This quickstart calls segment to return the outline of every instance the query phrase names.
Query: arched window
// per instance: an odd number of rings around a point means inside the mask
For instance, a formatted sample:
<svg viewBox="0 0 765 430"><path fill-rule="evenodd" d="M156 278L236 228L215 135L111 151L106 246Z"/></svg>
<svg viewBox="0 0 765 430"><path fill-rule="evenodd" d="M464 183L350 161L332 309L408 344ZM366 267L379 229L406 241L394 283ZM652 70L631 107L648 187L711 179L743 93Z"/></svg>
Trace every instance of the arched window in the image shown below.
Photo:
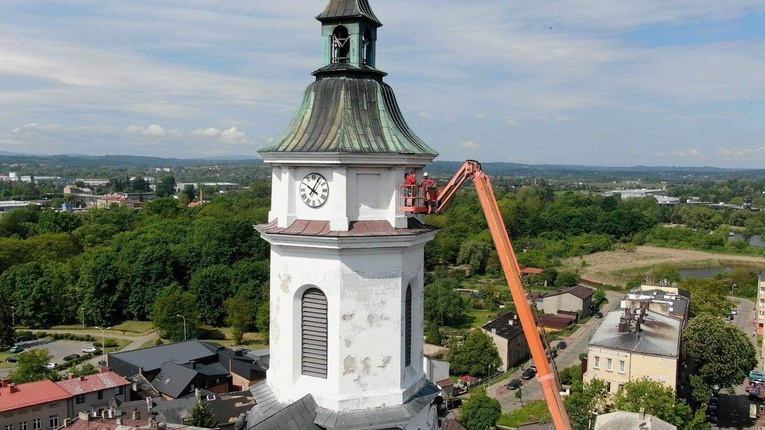
<svg viewBox="0 0 765 430"><path fill-rule="evenodd" d="M302 374L327 379L327 299L323 292L315 288L310 288L303 294L301 302L301 358Z"/></svg>
<svg viewBox="0 0 765 430"><path fill-rule="evenodd" d="M367 28L364 33L363 42L363 64L367 65L374 66L372 59L372 55L373 43L371 29Z"/></svg>
<svg viewBox="0 0 765 430"><path fill-rule="evenodd" d="M407 367L411 365L412 336L412 297L411 284L407 288L405 296L405 310L404 308L405 316L405 366Z"/></svg>
<svg viewBox="0 0 765 430"><path fill-rule="evenodd" d="M350 58L350 46L351 42L347 28L343 26L337 26L333 32L332 38L333 54L332 62L347 62Z"/></svg>

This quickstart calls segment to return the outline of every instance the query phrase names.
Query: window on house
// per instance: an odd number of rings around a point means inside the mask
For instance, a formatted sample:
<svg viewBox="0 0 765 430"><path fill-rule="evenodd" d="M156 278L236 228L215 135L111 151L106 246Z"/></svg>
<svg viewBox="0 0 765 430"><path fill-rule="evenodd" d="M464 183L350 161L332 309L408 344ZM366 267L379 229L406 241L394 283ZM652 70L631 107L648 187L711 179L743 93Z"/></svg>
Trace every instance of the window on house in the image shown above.
<svg viewBox="0 0 765 430"><path fill-rule="evenodd" d="M19 423L19 430L27 430L27 422L25 421Z"/></svg>
<svg viewBox="0 0 765 430"><path fill-rule="evenodd" d="M41 430L41 420L40 418L37 418L33 419L33 430Z"/></svg>
<svg viewBox="0 0 765 430"><path fill-rule="evenodd" d="M57 415L54 415L49 417L49 423L51 428L54 429L58 427L59 425L59 420Z"/></svg>
<svg viewBox="0 0 765 430"><path fill-rule="evenodd" d="M123 393L123 386L119 386L114 389L114 394L117 395L122 395Z"/></svg>
<svg viewBox="0 0 765 430"><path fill-rule="evenodd" d="M607 392L611 393L611 382L606 382L606 384Z"/></svg>
<svg viewBox="0 0 765 430"><path fill-rule="evenodd" d="M620 393L624 391L624 384L619 384L618 387L618 392L620 392Z"/></svg>
<svg viewBox="0 0 765 430"><path fill-rule="evenodd" d="M99 390L97 393L98 400L103 399L103 390Z"/></svg>
<svg viewBox="0 0 765 430"><path fill-rule="evenodd" d="M612 369L612 360L611 358L607 358L606 366L606 370L609 371L613 370Z"/></svg>
<svg viewBox="0 0 765 430"><path fill-rule="evenodd" d="M625 361L621 360L619 362L619 372L621 373L625 373Z"/></svg>
<svg viewBox="0 0 765 430"><path fill-rule="evenodd" d="M315 288L311 288L304 293L301 302L301 358L302 374L327 379L327 299L323 292Z"/></svg>
<svg viewBox="0 0 765 430"><path fill-rule="evenodd" d="M76 404L81 404L85 402L85 395L77 395L76 394L75 399Z"/></svg>
<svg viewBox="0 0 765 430"><path fill-rule="evenodd" d="M411 285L407 287L405 298L405 366L407 367L411 365L411 357L412 335L412 296Z"/></svg>
<svg viewBox="0 0 765 430"><path fill-rule="evenodd" d="M600 368L600 357L595 356L594 359L593 368L598 369Z"/></svg>
<svg viewBox="0 0 765 430"><path fill-rule="evenodd" d="M6 424L4 427L5 430L14 430L14 425L12 424Z"/></svg>

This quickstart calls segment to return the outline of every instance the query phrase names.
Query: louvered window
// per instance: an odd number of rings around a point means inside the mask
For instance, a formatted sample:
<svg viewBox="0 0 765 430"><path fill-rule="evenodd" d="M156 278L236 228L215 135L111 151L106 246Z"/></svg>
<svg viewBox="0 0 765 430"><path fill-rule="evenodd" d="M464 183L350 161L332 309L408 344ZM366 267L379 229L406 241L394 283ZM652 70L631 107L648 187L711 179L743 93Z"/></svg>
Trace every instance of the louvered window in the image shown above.
<svg viewBox="0 0 765 430"><path fill-rule="evenodd" d="M313 288L306 291L302 297L301 316L302 350L301 354L302 360L302 374L326 379L327 375L327 298L320 290Z"/></svg>
<svg viewBox="0 0 765 430"><path fill-rule="evenodd" d="M405 302L405 366L411 366L412 333L412 297L411 286L408 286L406 291Z"/></svg>

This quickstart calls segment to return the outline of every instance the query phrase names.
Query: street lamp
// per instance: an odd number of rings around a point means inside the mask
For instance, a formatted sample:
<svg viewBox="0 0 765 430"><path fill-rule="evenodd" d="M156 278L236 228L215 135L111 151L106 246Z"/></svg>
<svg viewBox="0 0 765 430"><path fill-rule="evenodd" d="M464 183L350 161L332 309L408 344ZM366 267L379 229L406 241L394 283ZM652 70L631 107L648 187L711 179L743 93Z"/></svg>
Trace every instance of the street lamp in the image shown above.
<svg viewBox="0 0 765 430"><path fill-rule="evenodd" d="M186 322L186 318L183 316L179 314L175 315L183 319L184 337L184 341L188 340L187 339Z"/></svg>
<svg viewBox="0 0 765 430"><path fill-rule="evenodd" d="M82 322L83 330L85 329L85 308L83 307L81 307L82 318Z"/></svg>
<svg viewBox="0 0 765 430"><path fill-rule="evenodd" d="M15 306L11 306L12 310L12 326L15 327Z"/></svg>
<svg viewBox="0 0 765 430"><path fill-rule="evenodd" d="M105 348L106 350L105 343L105 330L111 329L109 327L105 328L98 326L94 327L98 329L101 331L102 335L102 354L103 360L106 365L106 367L108 367L108 363L106 354L105 353Z"/></svg>

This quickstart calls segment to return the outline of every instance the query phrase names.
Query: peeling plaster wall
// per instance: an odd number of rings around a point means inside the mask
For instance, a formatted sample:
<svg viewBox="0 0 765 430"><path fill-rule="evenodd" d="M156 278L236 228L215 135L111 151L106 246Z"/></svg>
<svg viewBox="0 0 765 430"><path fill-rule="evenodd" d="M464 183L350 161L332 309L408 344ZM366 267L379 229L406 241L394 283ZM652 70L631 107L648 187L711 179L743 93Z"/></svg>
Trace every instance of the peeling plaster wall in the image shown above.
<svg viewBox="0 0 765 430"><path fill-rule="evenodd" d="M273 246L271 258L271 360L268 379L275 394L281 401L295 401L310 392L319 406L335 410L351 410L403 403L425 384L425 376L422 370L423 334L423 244L404 249L388 248L333 250ZM321 289L328 298L328 376L324 379L301 375L300 299L304 291L313 286ZM404 369L404 306L405 288L412 283L412 364Z"/></svg>

